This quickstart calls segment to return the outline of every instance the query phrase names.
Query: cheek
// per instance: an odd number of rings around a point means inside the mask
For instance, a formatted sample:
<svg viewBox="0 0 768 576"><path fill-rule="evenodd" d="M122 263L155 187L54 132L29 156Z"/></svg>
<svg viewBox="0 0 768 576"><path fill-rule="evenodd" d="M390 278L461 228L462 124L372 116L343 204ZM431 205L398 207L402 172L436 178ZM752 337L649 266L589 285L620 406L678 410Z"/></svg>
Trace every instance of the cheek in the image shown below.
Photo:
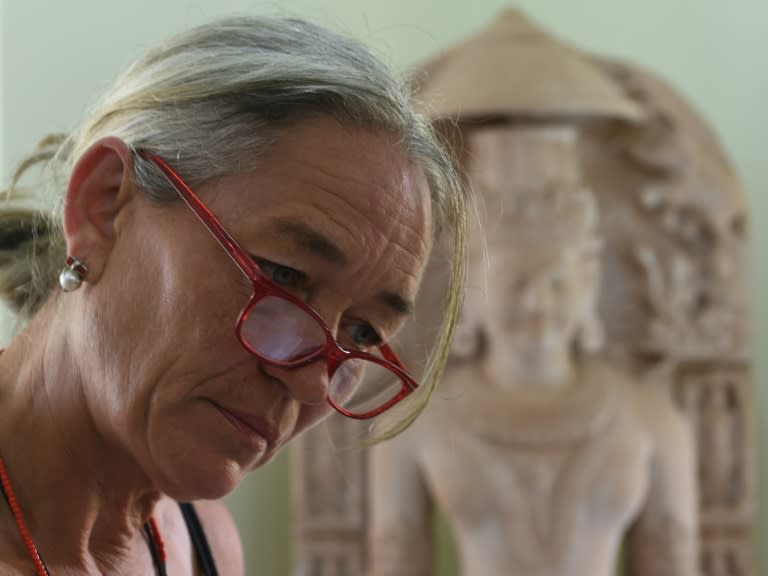
<svg viewBox="0 0 768 576"><path fill-rule="evenodd" d="M151 321L155 322L164 336L164 341L176 350L176 354L185 354L197 348L201 353L210 348L219 348L221 344L233 345L237 343L235 333L236 323L240 312L248 301L252 290L247 283L237 272L224 254L216 252L210 254L197 252L199 257L182 261L170 255L158 272L154 295L150 295L149 302L153 302L157 309L151 316Z"/></svg>
<svg viewBox="0 0 768 576"><path fill-rule="evenodd" d="M562 321L570 327L579 324L581 320L589 311L593 306L595 294L582 279L573 279L575 280L564 286L562 293L559 297L561 310L560 314Z"/></svg>
<svg viewBox="0 0 768 576"><path fill-rule="evenodd" d="M100 312L89 315L90 326L88 330L91 350L99 352L90 355L100 359L93 381L100 411L113 417L125 413L125 418L141 418L153 403L162 405L178 400L185 392L180 386L167 384L184 380L189 373L204 375L216 371L240 358L243 352L235 333L236 321L240 310L249 297L225 281L226 274L217 270L197 278L199 267L191 269L160 259L126 270L122 289L116 284L101 306L93 307Z"/></svg>

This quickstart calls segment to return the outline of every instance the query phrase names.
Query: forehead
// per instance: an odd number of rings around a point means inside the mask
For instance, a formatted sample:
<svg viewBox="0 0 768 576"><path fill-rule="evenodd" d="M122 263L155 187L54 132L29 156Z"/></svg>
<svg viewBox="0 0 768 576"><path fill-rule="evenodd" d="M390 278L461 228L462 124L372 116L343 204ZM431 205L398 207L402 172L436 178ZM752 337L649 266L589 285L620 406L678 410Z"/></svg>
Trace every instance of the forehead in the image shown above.
<svg viewBox="0 0 768 576"><path fill-rule="evenodd" d="M512 279L530 281L564 275L569 278L578 276L590 262L599 262L600 252L598 246L577 242L566 244L560 241L556 242L542 234L537 240L529 238L517 238L510 243L488 242L487 249L487 259L490 278L507 281ZM484 266L485 259L479 254L475 254L472 260Z"/></svg>
<svg viewBox="0 0 768 576"><path fill-rule="evenodd" d="M222 193L214 195L212 201L218 203L221 216L244 234L254 236L261 234L260 241L295 240L304 248L316 248L315 252L351 269L360 268L367 264L378 263L400 275L404 284L419 276L429 249L431 214L429 193L423 171L409 160L396 135L347 126L329 118L320 117L309 120L285 131L276 144L248 172L221 180Z"/></svg>

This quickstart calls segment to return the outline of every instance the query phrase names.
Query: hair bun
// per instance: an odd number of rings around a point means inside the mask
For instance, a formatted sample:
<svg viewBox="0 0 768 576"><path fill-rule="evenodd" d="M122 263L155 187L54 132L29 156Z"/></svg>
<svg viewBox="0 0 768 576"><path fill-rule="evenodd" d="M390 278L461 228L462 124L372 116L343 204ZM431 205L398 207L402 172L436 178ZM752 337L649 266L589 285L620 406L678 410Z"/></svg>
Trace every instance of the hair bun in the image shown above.
<svg viewBox="0 0 768 576"><path fill-rule="evenodd" d="M40 141L33 153L21 162L12 177L9 188L0 195L0 298L22 320L27 320L51 294L56 285L56 278L65 254L65 249L59 223L53 221L54 206L47 193L50 186L54 185L55 175L52 164L60 157L67 141L67 136L63 134L51 134ZM40 166L43 172L38 178L31 178L35 184L29 187L20 185L33 168Z"/></svg>

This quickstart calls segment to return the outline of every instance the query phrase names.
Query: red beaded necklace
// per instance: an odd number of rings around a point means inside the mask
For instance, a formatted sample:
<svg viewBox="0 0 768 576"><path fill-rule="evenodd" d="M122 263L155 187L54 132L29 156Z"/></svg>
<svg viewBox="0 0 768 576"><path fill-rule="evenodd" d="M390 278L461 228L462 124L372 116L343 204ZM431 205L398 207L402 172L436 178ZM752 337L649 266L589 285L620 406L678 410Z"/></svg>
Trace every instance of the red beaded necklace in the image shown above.
<svg viewBox="0 0 768 576"><path fill-rule="evenodd" d="M14 518L18 532L29 554L34 565L38 576L51 576L35 545L28 530L7 473L3 459L0 456L0 488ZM154 517L150 517L149 521L143 525L143 529L145 533L156 570L159 576L166 576L166 554L165 545Z"/></svg>

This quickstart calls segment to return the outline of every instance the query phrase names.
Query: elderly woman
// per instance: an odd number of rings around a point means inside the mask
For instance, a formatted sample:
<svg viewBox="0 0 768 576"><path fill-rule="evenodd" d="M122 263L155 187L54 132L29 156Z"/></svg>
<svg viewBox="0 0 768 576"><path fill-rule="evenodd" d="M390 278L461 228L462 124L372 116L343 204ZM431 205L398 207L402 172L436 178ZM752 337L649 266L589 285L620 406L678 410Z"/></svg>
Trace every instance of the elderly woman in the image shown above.
<svg viewBox="0 0 768 576"><path fill-rule="evenodd" d="M269 461L288 441L335 410L355 419L371 419L400 404L393 432L409 423L422 407L437 376L455 317L463 259L464 198L450 161L422 119L413 112L406 89L358 44L301 21L246 18L216 22L176 37L134 62L75 134L62 140L50 154L43 150L20 170L43 158L58 208L44 218L30 210L16 181L1 214L2 289L7 299L28 322L0 358L0 574L174 574L243 574L242 555L236 530L224 507L212 501L232 491L247 474ZM418 387L387 343L409 314L434 237L441 228L455 241L453 289L430 369Z"/></svg>

